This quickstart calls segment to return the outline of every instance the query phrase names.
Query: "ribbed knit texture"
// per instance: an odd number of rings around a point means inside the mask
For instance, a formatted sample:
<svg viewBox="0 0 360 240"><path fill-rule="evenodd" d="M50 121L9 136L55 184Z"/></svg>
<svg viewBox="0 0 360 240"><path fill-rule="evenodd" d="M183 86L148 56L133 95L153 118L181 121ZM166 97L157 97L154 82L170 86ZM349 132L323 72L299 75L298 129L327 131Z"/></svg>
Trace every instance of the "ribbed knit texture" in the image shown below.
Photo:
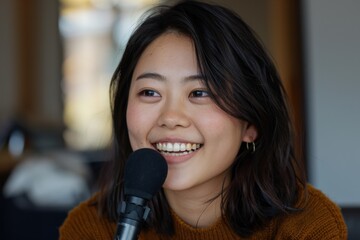
<svg viewBox="0 0 360 240"><path fill-rule="evenodd" d="M303 211L285 216L278 217L269 222L267 226L253 234L249 239L253 240L258 239L291 239L295 240L306 239L327 239L336 239L343 240L347 239L347 229L339 208L322 193L318 190L309 185L308 188L308 198ZM104 218L99 218L97 208L93 203L96 197L95 196L72 210L63 224L60 229L60 240L79 240L83 239L92 240L108 240L113 239L116 228L116 224L111 222ZM245 239L239 237L220 219L214 224L207 228L196 229L182 221L178 216L173 215L176 235L170 238L166 238L159 236L153 231L142 232L140 236L140 240L152 240L161 239L186 240L190 239L207 240L212 240L219 239L223 240L230 239Z"/></svg>

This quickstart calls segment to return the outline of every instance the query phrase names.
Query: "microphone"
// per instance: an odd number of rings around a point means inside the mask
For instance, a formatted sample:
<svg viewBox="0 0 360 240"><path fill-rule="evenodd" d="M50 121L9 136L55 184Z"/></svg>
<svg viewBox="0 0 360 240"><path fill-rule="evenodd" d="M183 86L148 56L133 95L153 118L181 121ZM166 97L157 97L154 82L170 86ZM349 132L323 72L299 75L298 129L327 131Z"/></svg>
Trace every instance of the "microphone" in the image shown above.
<svg viewBox="0 0 360 240"><path fill-rule="evenodd" d="M160 190L166 178L168 170L167 164L163 156L158 152L152 149L147 148L143 148L137 150L130 154L125 166L124 175L124 196L125 200L120 203L118 207L118 212L119 216L116 234L114 240L137 240L143 223L147 218L150 212L150 208L147 206L147 202Z"/></svg>

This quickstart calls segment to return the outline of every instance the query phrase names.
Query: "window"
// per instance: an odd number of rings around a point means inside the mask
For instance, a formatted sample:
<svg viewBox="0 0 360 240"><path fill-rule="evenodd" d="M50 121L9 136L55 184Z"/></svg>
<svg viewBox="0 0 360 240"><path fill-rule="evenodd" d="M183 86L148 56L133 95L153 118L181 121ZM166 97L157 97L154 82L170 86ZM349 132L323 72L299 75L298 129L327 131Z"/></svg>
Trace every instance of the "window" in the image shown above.
<svg viewBox="0 0 360 240"><path fill-rule="evenodd" d="M61 0L59 25L63 43L63 73L64 119L67 129L63 137L70 148L81 150L103 148L110 143L112 131L109 98L109 85L112 74L121 57L122 52L129 36L136 25L139 18L149 7L160 2L160 0Z"/></svg>

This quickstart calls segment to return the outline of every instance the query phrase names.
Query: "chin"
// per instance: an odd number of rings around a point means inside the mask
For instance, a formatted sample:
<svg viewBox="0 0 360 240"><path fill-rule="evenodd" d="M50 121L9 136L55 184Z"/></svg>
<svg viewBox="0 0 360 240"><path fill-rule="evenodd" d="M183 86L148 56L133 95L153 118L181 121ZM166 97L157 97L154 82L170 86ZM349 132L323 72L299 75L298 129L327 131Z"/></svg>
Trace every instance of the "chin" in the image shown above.
<svg viewBox="0 0 360 240"><path fill-rule="evenodd" d="M178 181L181 179L176 179L170 180L172 179L167 179L164 184L163 187L164 190L173 191L181 191L186 190L190 188L191 188L191 186L190 184L183 181Z"/></svg>

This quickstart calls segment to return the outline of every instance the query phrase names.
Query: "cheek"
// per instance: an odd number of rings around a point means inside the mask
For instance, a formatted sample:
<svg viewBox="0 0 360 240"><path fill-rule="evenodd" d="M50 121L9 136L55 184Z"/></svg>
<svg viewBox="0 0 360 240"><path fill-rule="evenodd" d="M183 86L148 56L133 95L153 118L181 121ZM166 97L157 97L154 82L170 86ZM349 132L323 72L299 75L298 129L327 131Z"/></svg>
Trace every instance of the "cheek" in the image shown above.
<svg viewBox="0 0 360 240"><path fill-rule="evenodd" d="M202 123L198 125L201 126L206 130L208 130L204 132L212 135L220 137L228 136L228 138L239 140L240 139L244 129L244 123L240 120L232 117L218 108L214 107L206 112L202 112L199 116L205 116L207 117L202 117L197 120ZM213 131L209 131L210 128Z"/></svg>
<svg viewBox="0 0 360 240"><path fill-rule="evenodd" d="M208 131L208 135L209 133L211 135L211 139L215 140L219 145L224 146L222 145L228 146L239 145L241 144L242 132L241 126L230 121L226 121L222 120L223 121L212 122L212 123L208 125L207 129L213 129L212 131Z"/></svg>
<svg viewBox="0 0 360 240"><path fill-rule="evenodd" d="M147 140L150 132L154 125L154 116L153 111L150 111L151 109L147 107L143 107L142 105L134 103L130 103L127 108L126 117L129 137L130 143L134 151L135 150L144 147L149 147Z"/></svg>
<svg viewBox="0 0 360 240"><path fill-rule="evenodd" d="M142 115L140 111L133 105L129 104L127 109L126 116L128 131L130 142L133 149L134 150L140 147L142 139L141 134L142 131L140 126L143 126L142 121L143 123Z"/></svg>
<svg viewBox="0 0 360 240"><path fill-rule="evenodd" d="M209 144L210 142L212 147L225 150L231 155L237 154L241 144L245 125L240 120L233 118L227 114L223 112L216 112L216 114L208 115L208 117L201 119L202 123L201 125L202 127L202 132L204 135L206 141L207 139Z"/></svg>
<svg viewBox="0 0 360 240"><path fill-rule="evenodd" d="M140 115L138 110L131 104L129 104L127 108L126 115L127 126L130 132L137 124L137 120L138 121Z"/></svg>

